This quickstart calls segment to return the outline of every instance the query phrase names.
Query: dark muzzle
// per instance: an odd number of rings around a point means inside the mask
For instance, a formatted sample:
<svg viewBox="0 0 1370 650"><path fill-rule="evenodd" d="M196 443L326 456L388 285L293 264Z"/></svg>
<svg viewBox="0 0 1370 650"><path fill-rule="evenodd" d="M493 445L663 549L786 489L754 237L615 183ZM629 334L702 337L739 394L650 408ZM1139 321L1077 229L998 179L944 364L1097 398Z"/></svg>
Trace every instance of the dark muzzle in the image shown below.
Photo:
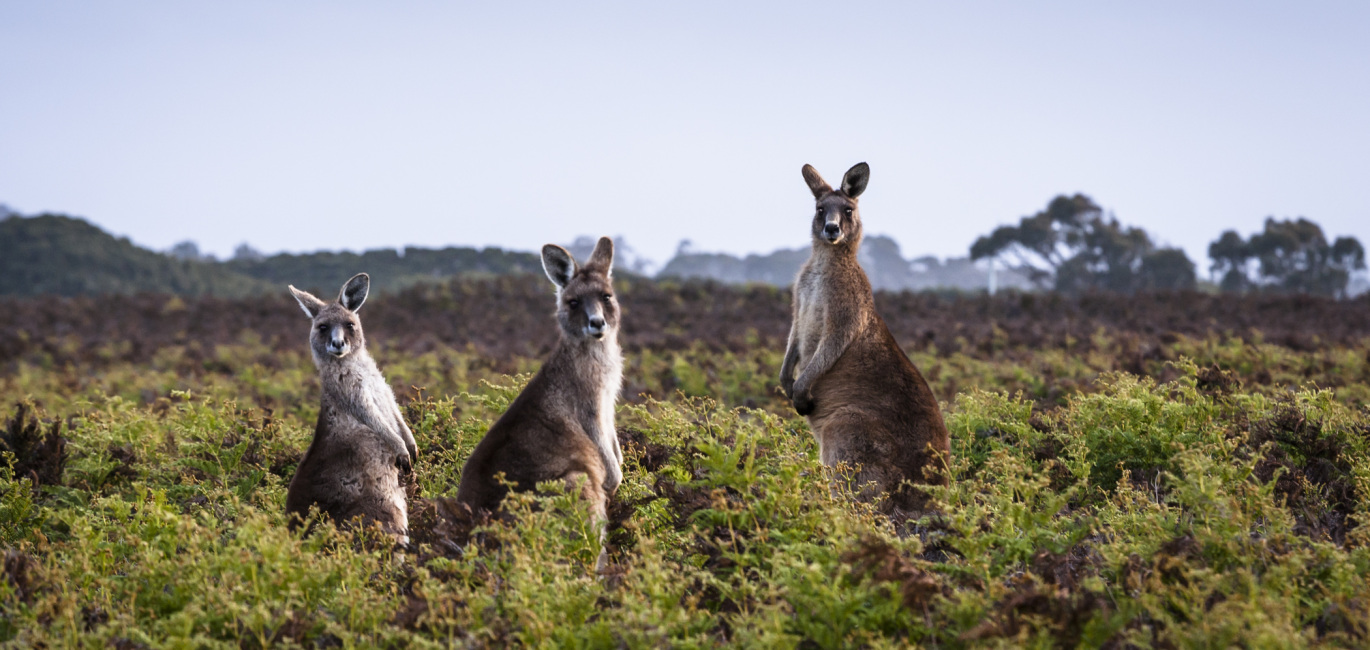
<svg viewBox="0 0 1370 650"><path fill-rule="evenodd" d="M592 316L589 320L589 325L588 329L590 334L598 339L603 336L606 324L605 320L600 316Z"/></svg>
<svg viewBox="0 0 1370 650"><path fill-rule="evenodd" d="M328 352L335 355L340 355L346 352L348 347L346 341L342 339L330 339L326 346Z"/></svg>

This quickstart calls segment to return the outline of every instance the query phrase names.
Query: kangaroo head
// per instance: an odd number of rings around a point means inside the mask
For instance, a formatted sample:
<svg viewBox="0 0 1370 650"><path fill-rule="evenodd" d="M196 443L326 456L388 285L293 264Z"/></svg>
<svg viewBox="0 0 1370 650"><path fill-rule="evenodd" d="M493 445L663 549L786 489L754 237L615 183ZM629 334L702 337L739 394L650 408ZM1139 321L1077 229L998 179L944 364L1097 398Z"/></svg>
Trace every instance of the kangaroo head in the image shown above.
<svg viewBox="0 0 1370 650"><path fill-rule="evenodd" d="M814 241L834 246L859 243L862 233L857 197L865 190L869 177L869 166L863 162L855 165L846 172L840 189L835 191L825 182L814 167L806 164L802 170L803 177L814 195L816 203L816 211L813 219L812 234Z"/></svg>
<svg viewBox="0 0 1370 650"><path fill-rule="evenodd" d="M353 351L364 349L365 343L361 324L357 313L367 297L369 289L369 274L359 273L344 283L336 303L326 303L310 293L289 286L290 291L312 322L310 340L312 354L317 364L328 358L341 359Z"/></svg>
<svg viewBox="0 0 1370 650"><path fill-rule="evenodd" d="M619 327L619 307L615 297L611 278L613 255L613 241L607 237L601 237L586 264L581 267L564 248L549 243L542 250L542 264L547 275L557 287L557 318L564 336L574 341L599 340L613 337Z"/></svg>

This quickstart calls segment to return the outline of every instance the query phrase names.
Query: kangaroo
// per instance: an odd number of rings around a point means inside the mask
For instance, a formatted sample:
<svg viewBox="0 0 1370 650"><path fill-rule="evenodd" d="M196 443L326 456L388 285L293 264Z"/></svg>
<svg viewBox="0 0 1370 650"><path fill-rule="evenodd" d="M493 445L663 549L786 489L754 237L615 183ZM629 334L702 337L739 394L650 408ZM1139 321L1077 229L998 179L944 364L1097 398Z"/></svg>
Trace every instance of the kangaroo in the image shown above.
<svg viewBox="0 0 1370 650"><path fill-rule="evenodd" d="M321 377L322 401L313 439L287 490L286 513L302 517L314 505L341 525L359 516L367 523L375 522L402 544L408 544L407 504L403 483L411 479L417 446L391 390L365 347L365 339L357 313L368 295L370 278L362 272L347 280L336 303L327 303L290 285L290 291L312 323L310 338L312 357ZM292 518L292 527L298 525L300 518Z"/></svg>
<svg viewBox="0 0 1370 650"><path fill-rule="evenodd" d="M542 265L548 277L557 287L557 318L561 339L548 360L477 445L463 468L456 501L474 511L496 511L508 490L497 478L500 474L520 491L532 490L538 482L558 480L577 490L590 505L594 519L602 525L606 518L606 502L622 481L622 453L615 430L614 407L622 385L622 354L617 340L620 312L611 281L613 240L602 236L583 268L564 248L549 244L542 248Z"/></svg>
<svg viewBox="0 0 1370 650"><path fill-rule="evenodd" d="M908 516L925 510L927 495L905 482L946 485L949 438L936 400L923 377L902 350L875 309L871 286L856 257L863 233L857 200L869 181L869 166L863 161L846 172L839 190L833 190L809 164L801 171L817 202L812 224L812 253L798 274L793 291L792 325L780 374L780 385L798 413L807 417L819 445L821 462L832 467L844 461L854 469L853 485L861 487L857 497L867 501L889 494L881 509L887 514Z"/></svg>

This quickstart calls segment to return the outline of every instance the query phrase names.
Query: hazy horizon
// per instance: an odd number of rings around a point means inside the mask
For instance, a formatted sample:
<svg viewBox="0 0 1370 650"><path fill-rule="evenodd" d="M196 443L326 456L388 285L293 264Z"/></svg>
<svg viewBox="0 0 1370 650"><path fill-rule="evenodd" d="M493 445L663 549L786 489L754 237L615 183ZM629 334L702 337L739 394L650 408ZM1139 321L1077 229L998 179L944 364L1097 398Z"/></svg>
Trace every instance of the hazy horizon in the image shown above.
<svg viewBox="0 0 1370 650"><path fill-rule="evenodd" d="M1370 195L1362 188L1370 142L1370 87L1370 43L1361 37L1370 6L1349 2L1300 7L1269 3L1156 3L1140 6L973 4L748 5L442 6L303 3L6 5L0 8L0 78L7 95L0 114L0 202L23 214L70 213L157 251L187 239L223 260L243 241L266 253L462 245L527 250L585 235L618 235L659 265L687 238L697 250L745 254L805 246L811 200L798 168L812 162L832 184L856 161L872 164L871 185L861 204L868 234L890 234L906 256L965 257L973 238L1042 208L1053 195L1085 192L1127 224L1144 227L1159 243L1182 246L1206 276L1206 245L1227 228L1249 235L1268 217L1313 219L1328 233L1370 241Z"/></svg>

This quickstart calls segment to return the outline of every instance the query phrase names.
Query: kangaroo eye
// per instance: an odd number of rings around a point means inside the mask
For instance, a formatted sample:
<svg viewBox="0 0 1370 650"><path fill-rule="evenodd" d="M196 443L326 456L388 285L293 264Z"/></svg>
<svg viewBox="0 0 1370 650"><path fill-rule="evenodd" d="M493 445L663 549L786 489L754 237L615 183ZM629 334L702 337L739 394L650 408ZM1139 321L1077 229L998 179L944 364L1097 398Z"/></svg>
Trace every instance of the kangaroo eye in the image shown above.
<svg viewBox="0 0 1370 650"><path fill-rule="evenodd" d="M328 325L326 324L322 324L318 326L318 330L322 332L327 331L328 327Z"/></svg>
<svg viewBox="0 0 1370 650"><path fill-rule="evenodd" d="M612 299L612 295L608 293L604 293L603 295L602 293L602 300L607 303L608 302Z"/></svg>
<svg viewBox="0 0 1370 650"><path fill-rule="evenodd" d="M576 299L572 299L568 302L568 306L573 309L580 307L580 300Z"/></svg>
<svg viewBox="0 0 1370 650"><path fill-rule="evenodd" d="M844 213L848 216L852 215L853 211L852 208L846 208Z"/></svg>
<svg viewBox="0 0 1370 650"><path fill-rule="evenodd" d="M355 327L353 323L350 322L346 324L346 328L350 331L354 330Z"/></svg>

